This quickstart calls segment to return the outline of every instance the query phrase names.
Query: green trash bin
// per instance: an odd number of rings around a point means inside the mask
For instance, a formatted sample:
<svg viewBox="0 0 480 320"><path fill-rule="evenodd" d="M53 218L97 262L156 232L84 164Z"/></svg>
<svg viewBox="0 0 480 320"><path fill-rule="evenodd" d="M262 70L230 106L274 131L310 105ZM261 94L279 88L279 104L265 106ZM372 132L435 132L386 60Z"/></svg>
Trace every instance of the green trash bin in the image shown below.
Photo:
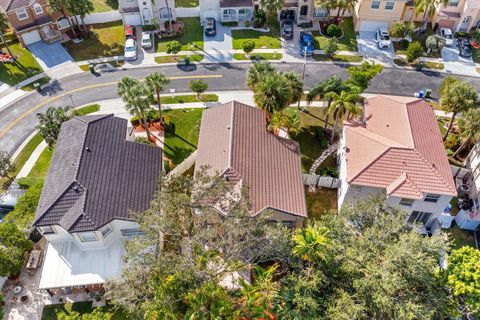
<svg viewBox="0 0 480 320"><path fill-rule="evenodd" d="M186 56L184 60L186 66L190 65L190 60L189 56Z"/></svg>
<svg viewBox="0 0 480 320"><path fill-rule="evenodd" d="M95 64L91 63L93 64L89 64L89 69L91 73L95 73L94 68Z"/></svg>
<svg viewBox="0 0 480 320"><path fill-rule="evenodd" d="M421 71L423 69L424 65L424 63L422 62L418 62L416 65L416 71Z"/></svg>

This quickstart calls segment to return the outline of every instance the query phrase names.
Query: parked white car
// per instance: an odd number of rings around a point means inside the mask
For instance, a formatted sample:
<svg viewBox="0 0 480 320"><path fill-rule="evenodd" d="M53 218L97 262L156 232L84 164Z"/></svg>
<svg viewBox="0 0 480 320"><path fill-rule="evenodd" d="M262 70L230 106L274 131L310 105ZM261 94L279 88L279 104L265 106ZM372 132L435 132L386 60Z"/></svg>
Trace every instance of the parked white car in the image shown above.
<svg viewBox="0 0 480 320"><path fill-rule="evenodd" d="M449 47L453 45L453 35L451 29L447 28L441 28L440 31L440 36L445 39L445 46L447 46Z"/></svg>
<svg viewBox="0 0 480 320"><path fill-rule="evenodd" d="M142 32L141 44L142 48L147 49L151 49L152 47L152 36L151 34L146 32Z"/></svg>
<svg viewBox="0 0 480 320"><path fill-rule="evenodd" d="M124 53L124 57L126 61L132 61L137 59L137 42L133 39L131 38L126 40L125 45Z"/></svg>
<svg viewBox="0 0 480 320"><path fill-rule="evenodd" d="M389 34L387 30L383 28L377 30L376 37L377 42L380 49L389 49L391 45L391 42Z"/></svg>

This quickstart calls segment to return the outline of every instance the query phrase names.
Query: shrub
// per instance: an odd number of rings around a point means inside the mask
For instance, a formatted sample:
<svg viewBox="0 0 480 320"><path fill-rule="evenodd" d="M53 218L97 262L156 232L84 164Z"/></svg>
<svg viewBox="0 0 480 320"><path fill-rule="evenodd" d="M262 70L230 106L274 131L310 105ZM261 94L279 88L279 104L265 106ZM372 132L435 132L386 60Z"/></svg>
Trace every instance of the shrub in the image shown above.
<svg viewBox="0 0 480 320"><path fill-rule="evenodd" d="M14 210L7 214L4 220L14 222L17 227L21 230L25 230L30 227L34 218L36 210L42 189L40 185L36 182L31 185L30 184L28 189L23 195L19 197L16 205L15 206Z"/></svg>
<svg viewBox="0 0 480 320"><path fill-rule="evenodd" d="M328 144L327 140L325 136L325 132L323 128L319 127L317 127L316 135L320 145L320 148L324 149L327 148Z"/></svg>
<svg viewBox="0 0 480 320"><path fill-rule="evenodd" d="M234 27L238 26L238 22L236 21L230 21L226 22L222 22L222 26L227 26Z"/></svg>
<svg viewBox="0 0 480 320"><path fill-rule="evenodd" d="M243 50L248 56L255 48L255 42L252 40L247 40L242 43Z"/></svg>
<svg viewBox="0 0 480 320"><path fill-rule="evenodd" d="M422 45L417 41L410 43L408 47L406 53L408 63L409 62L413 62L422 56L424 52Z"/></svg>
<svg viewBox="0 0 480 320"><path fill-rule="evenodd" d="M166 45L166 52L169 54L176 54L181 51L181 44L177 41L169 41Z"/></svg>
<svg viewBox="0 0 480 320"><path fill-rule="evenodd" d="M157 29L155 25L153 24L149 24L147 25L143 25L142 28L143 31L153 31Z"/></svg>
<svg viewBox="0 0 480 320"><path fill-rule="evenodd" d="M342 31L340 27L338 25L334 24L330 24L327 28L327 35L331 37L335 37L337 38L341 36L342 35Z"/></svg>
<svg viewBox="0 0 480 320"><path fill-rule="evenodd" d="M461 142L461 140L457 134L450 134L444 144L446 148L451 150L454 151L460 146Z"/></svg>
<svg viewBox="0 0 480 320"><path fill-rule="evenodd" d="M445 44L445 40L441 37L436 35L432 35L428 37L427 38L425 43L427 48L436 52L440 52L443 48Z"/></svg>
<svg viewBox="0 0 480 320"><path fill-rule="evenodd" d="M325 54L331 57L337 52L338 48L337 42L335 38L332 38L328 39L324 47L322 48Z"/></svg>
<svg viewBox="0 0 480 320"><path fill-rule="evenodd" d="M245 26L246 28L250 28L251 26L251 22L252 21L249 20L245 21Z"/></svg>
<svg viewBox="0 0 480 320"><path fill-rule="evenodd" d="M264 10L260 9L256 11L255 11L253 19L253 26L256 28L261 28L265 25L266 21L266 13Z"/></svg>
<svg viewBox="0 0 480 320"><path fill-rule="evenodd" d="M472 34L471 40L476 43L479 44L480 44L480 30L478 29L476 29Z"/></svg>
<svg viewBox="0 0 480 320"><path fill-rule="evenodd" d="M313 22L311 21L307 21L309 22L303 22L298 24L298 27L301 28L312 28L313 26Z"/></svg>
<svg viewBox="0 0 480 320"><path fill-rule="evenodd" d="M154 145L153 144L147 137L140 136L135 138L135 142L142 144L150 145Z"/></svg>
<svg viewBox="0 0 480 320"><path fill-rule="evenodd" d="M336 168L332 167L322 167L317 169L316 173L321 176L327 176L335 178L338 177L338 173Z"/></svg>

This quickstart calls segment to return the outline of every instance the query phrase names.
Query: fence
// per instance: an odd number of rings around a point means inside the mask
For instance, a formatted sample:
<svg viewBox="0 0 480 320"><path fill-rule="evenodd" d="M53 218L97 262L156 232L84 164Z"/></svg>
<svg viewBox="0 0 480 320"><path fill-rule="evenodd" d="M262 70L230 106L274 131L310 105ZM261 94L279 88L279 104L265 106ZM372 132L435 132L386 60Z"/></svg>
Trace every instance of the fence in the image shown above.
<svg viewBox="0 0 480 320"><path fill-rule="evenodd" d="M316 187L323 187L327 188L336 189L339 187L340 183L339 179L326 176L322 176L314 174L303 174L303 177L304 185Z"/></svg>
<svg viewBox="0 0 480 320"><path fill-rule="evenodd" d="M180 175L182 174L192 167L195 163L196 158L197 154L197 151L194 151L190 156L172 170L168 175L168 177L171 177L176 175Z"/></svg>
<svg viewBox="0 0 480 320"><path fill-rule="evenodd" d="M85 24L96 24L122 20L122 16L118 10L113 11L97 13L94 13L86 15L84 19ZM80 17L78 17L78 21L80 21Z"/></svg>
<svg viewBox="0 0 480 320"><path fill-rule="evenodd" d="M180 18L185 17L200 17L200 9L199 7L196 7L192 8L175 8L176 16Z"/></svg>

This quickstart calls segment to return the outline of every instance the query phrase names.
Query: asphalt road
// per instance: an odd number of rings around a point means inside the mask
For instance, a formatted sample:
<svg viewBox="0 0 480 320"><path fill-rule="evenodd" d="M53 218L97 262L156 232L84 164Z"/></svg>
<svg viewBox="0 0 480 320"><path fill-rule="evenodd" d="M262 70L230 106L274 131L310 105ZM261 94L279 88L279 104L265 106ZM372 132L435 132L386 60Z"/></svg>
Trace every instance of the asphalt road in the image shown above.
<svg viewBox="0 0 480 320"><path fill-rule="evenodd" d="M71 105L71 99L78 106L95 102L100 100L116 98L116 82L122 77L127 75L139 78L143 78L148 74L156 71L165 73L172 80L166 91L173 89L177 92L189 92L188 83L191 79L202 78L209 84L209 91L246 90L247 88L245 84L246 72L250 64L235 64L198 64L188 70L175 66L163 66L143 68L136 68L108 73L96 77L87 72L60 81L61 90L53 96L43 96L37 93L33 92L0 112L0 149L12 153L17 149L24 139L29 136L37 124L36 113L45 111L49 106ZM437 96L437 89L445 74L427 71L421 72L398 69L385 68L383 72L372 81L371 85L366 91L370 93L377 93L410 96L419 90L429 88L433 90L433 96ZM307 64L304 82L306 91L316 83L335 74L342 78L347 78L346 66L327 64ZM274 64L279 71L292 71L302 74L303 64L280 64ZM467 81L473 83L480 92L480 79L471 77L461 77Z"/></svg>

